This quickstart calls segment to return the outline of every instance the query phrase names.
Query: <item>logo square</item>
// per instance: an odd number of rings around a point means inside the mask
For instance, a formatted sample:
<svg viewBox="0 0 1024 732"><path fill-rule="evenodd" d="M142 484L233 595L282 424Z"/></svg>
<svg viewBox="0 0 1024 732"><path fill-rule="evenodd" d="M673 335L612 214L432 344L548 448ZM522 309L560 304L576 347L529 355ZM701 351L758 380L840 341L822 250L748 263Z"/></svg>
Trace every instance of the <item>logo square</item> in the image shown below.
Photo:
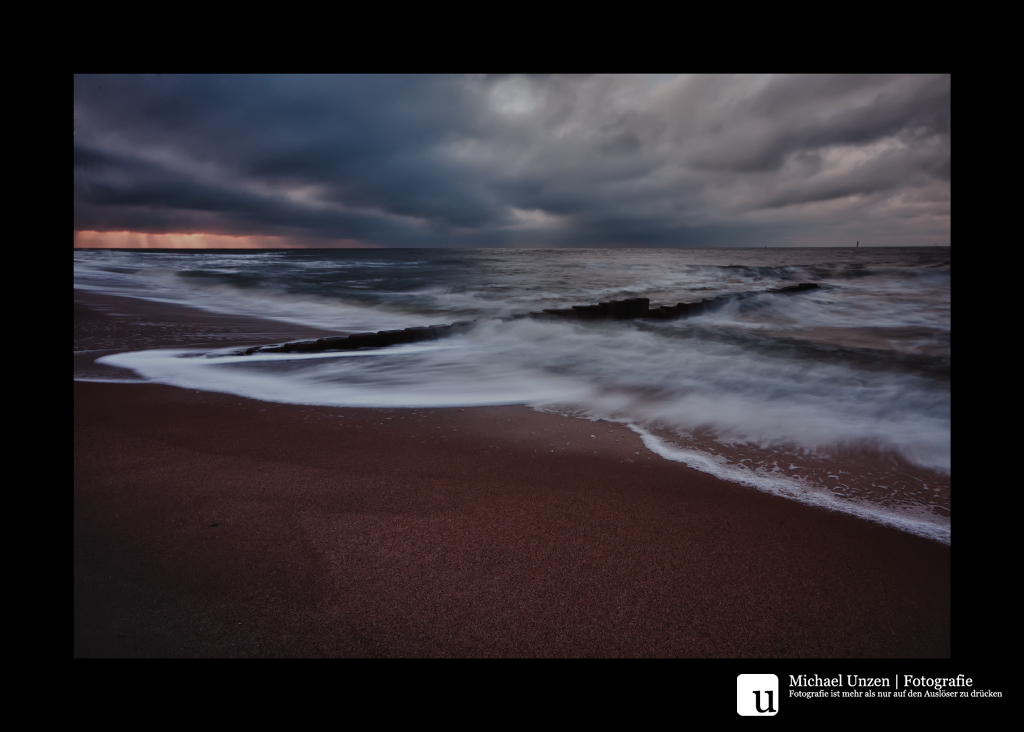
<svg viewBox="0 0 1024 732"><path fill-rule="evenodd" d="M777 676L773 674L742 674L737 677L737 714L744 716L773 716L777 714L779 703L779 681Z"/></svg>

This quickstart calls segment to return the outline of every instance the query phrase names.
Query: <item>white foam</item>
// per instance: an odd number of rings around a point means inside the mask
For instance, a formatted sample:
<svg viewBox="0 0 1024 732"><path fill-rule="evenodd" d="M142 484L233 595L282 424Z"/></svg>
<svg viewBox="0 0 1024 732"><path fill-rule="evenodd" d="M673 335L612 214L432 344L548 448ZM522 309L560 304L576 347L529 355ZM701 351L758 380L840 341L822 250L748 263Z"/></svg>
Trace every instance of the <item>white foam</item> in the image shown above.
<svg viewBox="0 0 1024 732"><path fill-rule="evenodd" d="M709 454L675 447L635 424L626 423L627 427L639 435L647 448L665 459L685 464L697 470L768 493L820 508L848 514L949 545L951 541L951 528L949 522L930 517L915 515L910 511L899 512L888 510L871 503L840 498L833 493L810 486L793 478L755 472L743 467L742 463L731 464L720 458Z"/></svg>
<svg viewBox="0 0 1024 732"><path fill-rule="evenodd" d="M325 354L268 354L260 358L230 357L219 359L198 358L194 351L164 349L121 353L99 358L97 363L129 369L151 381L187 388L232 394L260 400L296 404L368 407L423 407L486 406L520 404L582 395L586 388L563 378L538 374L529 379L516 379L516 373L498 367L469 379L465 370L427 365L412 370L401 362L417 356L451 350L444 348L411 348L407 347ZM301 362L332 362L325 368L311 368L297 374L284 375L278 370L261 372L253 367L261 363L271 365ZM373 361L369 368L344 366ZM231 365L245 365L244 369L231 369Z"/></svg>
<svg viewBox="0 0 1024 732"><path fill-rule="evenodd" d="M103 357L98 362L133 369L147 378L275 401L356 406L468 406L515 403L580 411L602 418L625 419L636 424L660 424L678 431L711 430L721 442L750 442L764 448L794 444L813 450L840 444L871 442L929 468L950 469L949 394L908 373L872 373L871 378L842 364L810 362L759 353L739 345L673 337L615 322L599 327L525 320L483 323L466 335L434 342L363 351L186 358L186 351L147 351ZM259 370L260 366L304 363L304 368Z"/></svg>

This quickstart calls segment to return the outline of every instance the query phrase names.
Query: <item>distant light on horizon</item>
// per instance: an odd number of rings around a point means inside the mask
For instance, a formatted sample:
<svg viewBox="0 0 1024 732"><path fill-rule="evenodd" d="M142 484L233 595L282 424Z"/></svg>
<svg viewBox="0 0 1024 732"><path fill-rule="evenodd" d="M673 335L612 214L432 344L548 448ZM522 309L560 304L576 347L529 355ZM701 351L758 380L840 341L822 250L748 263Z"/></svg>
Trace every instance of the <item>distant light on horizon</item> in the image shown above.
<svg viewBox="0 0 1024 732"><path fill-rule="evenodd" d="M411 248L400 246L390 246L356 241L351 239L337 240L314 240L298 237L193 233L157 233L126 231L105 232L89 230L74 232L74 249L323 249L370 249ZM837 248L858 248L859 241L852 246L845 243L815 241L804 238L796 238L785 244L757 245L753 244L730 247L687 247L697 249L739 248L770 249ZM912 247L949 247L950 243L926 243L904 242L895 246ZM539 246L510 245L484 248L515 249L543 249L547 247ZM595 246L553 247L570 249L639 248L622 245L617 247ZM871 248L871 244L866 243L864 247ZM638 247L652 249L658 247Z"/></svg>
<svg viewBox="0 0 1024 732"><path fill-rule="evenodd" d="M74 236L74 248L198 249L265 249L310 248L312 245L305 241L297 241L293 238L278 236L243 236L197 233L186 234L174 233L157 234L144 232L122 231L107 232L93 231L75 231ZM354 240L333 240L318 245L322 247L341 248L379 248L375 245L361 243Z"/></svg>

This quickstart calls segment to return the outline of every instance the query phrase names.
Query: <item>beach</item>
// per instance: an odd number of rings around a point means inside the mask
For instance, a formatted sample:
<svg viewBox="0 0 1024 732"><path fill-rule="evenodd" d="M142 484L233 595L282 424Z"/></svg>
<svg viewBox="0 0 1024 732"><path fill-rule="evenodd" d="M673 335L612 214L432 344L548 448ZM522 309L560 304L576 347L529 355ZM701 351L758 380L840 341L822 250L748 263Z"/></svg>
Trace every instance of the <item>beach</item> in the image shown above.
<svg viewBox="0 0 1024 732"><path fill-rule="evenodd" d="M813 658L950 657L950 546L875 523L770 495L661 458L647 450L638 435L619 424L542 413L523 406L381 409L284 404L166 385L75 380L74 406L75 655L79 657L538 657ZM316 329L75 290L76 378L131 379L130 372L91 364L96 355L141 348L227 346L324 335Z"/></svg>

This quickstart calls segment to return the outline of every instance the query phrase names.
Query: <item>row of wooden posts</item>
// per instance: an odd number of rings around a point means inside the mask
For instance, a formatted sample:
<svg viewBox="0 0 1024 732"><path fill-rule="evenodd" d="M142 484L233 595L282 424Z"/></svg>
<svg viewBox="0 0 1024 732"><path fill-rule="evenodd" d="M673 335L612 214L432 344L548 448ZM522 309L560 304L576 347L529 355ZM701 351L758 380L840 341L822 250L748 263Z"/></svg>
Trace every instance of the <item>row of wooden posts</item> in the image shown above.
<svg viewBox="0 0 1024 732"><path fill-rule="evenodd" d="M506 321L523 319L592 321L601 320L629 320L634 319L665 320L691 317L719 307L729 301L766 293L779 294L790 294L819 288L816 283L802 283L772 290L725 295L696 302L651 308L649 299L640 297L561 309L549 309L517 315L502 319ZM374 348L436 339L468 331L476 325L478 321L459 321L454 323L354 334L264 346L255 346L245 350L244 354L284 352L313 352L331 350L351 350L370 347Z"/></svg>

